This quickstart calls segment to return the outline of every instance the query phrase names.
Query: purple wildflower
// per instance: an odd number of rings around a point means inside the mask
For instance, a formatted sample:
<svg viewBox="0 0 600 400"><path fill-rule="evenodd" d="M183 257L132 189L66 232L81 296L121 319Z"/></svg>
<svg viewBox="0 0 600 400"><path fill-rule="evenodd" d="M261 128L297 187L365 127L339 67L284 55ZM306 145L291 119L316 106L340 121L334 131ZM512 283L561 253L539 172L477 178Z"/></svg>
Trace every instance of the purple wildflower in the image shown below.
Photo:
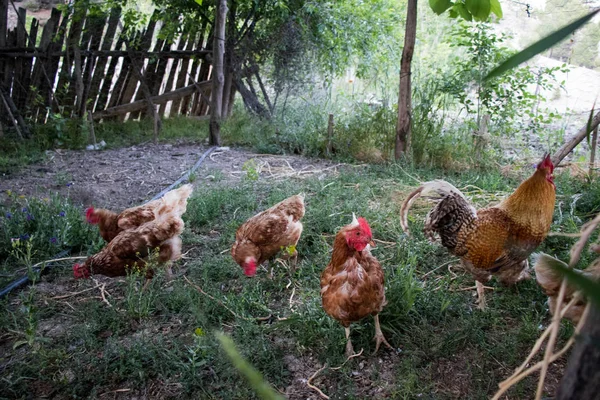
<svg viewBox="0 0 600 400"><path fill-rule="evenodd" d="M11 219L12 218L12 214L10 212L6 212L5 216L7 219Z"/></svg>
<svg viewBox="0 0 600 400"><path fill-rule="evenodd" d="M29 240L30 236L29 234L22 234L24 235L20 235L20 239L23 240Z"/></svg>
<svg viewBox="0 0 600 400"><path fill-rule="evenodd" d="M73 182L68 182L70 183L66 183L68 184L65 186L70 187L73 185Z"/></svg>
<svg viewBox="0 0 600 400"><path fill-rule="evenodd" d="M27 207L23 207L25 208L22 208L22 212L24 213L28 212L28 211Z"/></svg>
<svg viewBox="0 0 600 400"><path fill-rule="evenodd" d="M65 211L61 211L59 214L60 217L65 217L66 214Z"/></svg>
<svg viewBox="0 0 600 400"><path fill-rule="evenodd" d="M58 241L56 237L51 237L50 239L50 243L52 244L56 244Z"/></svg>
<svg viewBox="0 0 600 400"><path fill-rule="evenodd" d="M26 217L27 221L29 221L34 220L34 219L33 215L29 214L28 213Z"/></svg>

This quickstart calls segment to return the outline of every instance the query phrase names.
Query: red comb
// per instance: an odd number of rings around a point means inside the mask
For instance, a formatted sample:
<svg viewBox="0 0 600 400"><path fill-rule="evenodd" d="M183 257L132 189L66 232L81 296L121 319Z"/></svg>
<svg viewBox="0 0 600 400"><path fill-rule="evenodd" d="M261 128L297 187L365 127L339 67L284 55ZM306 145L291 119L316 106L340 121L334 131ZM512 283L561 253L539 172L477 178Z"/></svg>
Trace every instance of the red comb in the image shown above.
<svg viewBox="0 0 600 400"><path fill-rule="evenodd" d="M92 223L96 223L97 221L97 220L94 215L94 207L90 207L86 209L86 218L87 222Z"/></svg>
<svg viewBox="0 0 600 400"><path fill-rule="evenodd" d="M371 229L368 223L365 218L361 217L359 217L358 220L358 222L362 232L367 236L372 238L372 234Z"/></svg>
<svg viewBox="0 0 600 400"><path fill-rule="evenodd" d="M543 168L551 169L550 170L552 174L554 167L554 165L550 157L550 153L546 154L543 160L538 165L538 169Z"/></svg>

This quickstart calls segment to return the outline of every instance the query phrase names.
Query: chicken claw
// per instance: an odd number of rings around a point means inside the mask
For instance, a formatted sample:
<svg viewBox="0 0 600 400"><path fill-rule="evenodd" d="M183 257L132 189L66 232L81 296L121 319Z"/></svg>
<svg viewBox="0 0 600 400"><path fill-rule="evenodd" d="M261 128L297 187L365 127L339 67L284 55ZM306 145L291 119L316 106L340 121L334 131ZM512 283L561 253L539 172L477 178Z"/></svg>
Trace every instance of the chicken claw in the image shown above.
<svg viewBox="0 0 600 400"><path fill-rule="evenodd" d="M477 281L476 282L476 286L478 298L477 302L478 304L477 308L483 311L486 309L485 292L485 287L481 282Z"/></svg>
<svg viewBox="0 0 600 400"><path fill-rule="evenodd" d="M374 315L375 323L375 335L374 339L376 340L376 348L373 354L377 353L377 352L379 348L382 343L387 347L391 349L393 349L393 347L388 343L383 334L381 330L378 315Z"/></svg>
<svg viewBox="0 0 600 400"><path fill-rule="evenodd" d="M355 353L351 342L350 335L350 327L345 327L345 331L347 340L345 354L348 357L352 357Z"/></svg>

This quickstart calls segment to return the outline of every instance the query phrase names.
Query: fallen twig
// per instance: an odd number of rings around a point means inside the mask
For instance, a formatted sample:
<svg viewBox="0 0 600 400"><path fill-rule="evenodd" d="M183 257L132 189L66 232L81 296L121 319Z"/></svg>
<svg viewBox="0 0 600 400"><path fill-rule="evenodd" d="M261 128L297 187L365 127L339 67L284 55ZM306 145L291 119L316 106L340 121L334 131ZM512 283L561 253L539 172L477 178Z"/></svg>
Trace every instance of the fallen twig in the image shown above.
<svg viewBox="0 0 600 400"><path fill-rule="evenodd" d="M325 369L327 368L328 364L326 363L322 368L318 370L308 379L306 383L308 387L316 391L321 397L325 399L331 398L324 393L317 387L311 384L311 381L321 372Z"/></svg>
<svg viewBox="0 0 600 400"><path fill-rule="evenodd" d="M443 264L428 272L421 277L422 280L434 272L440 269L445 266L454 262L458 261L457 259L453 259L449 261L444 263Z"/></svg>
<svg viewBox="0 0 600 400"><path fill-rule="evenodd" d="M66 294L66 295L57 296L49 298L49 299L53 300L57 300L66 298L70 297L75 296L82 293L93 290L101 286L98 283L96 286L89 288L83 290L78 292Z"/></svg>
<svg viewBox="0 0 600 400"><path fill-rule="evenodd" d="M364 348L361 348L361 351L358 353L353 354L349 356L348 357L340 366L331 368L329 369L333 370L338 370L342 368L348 361L354 358L358 357L362 355L364 351Z"/></svg>

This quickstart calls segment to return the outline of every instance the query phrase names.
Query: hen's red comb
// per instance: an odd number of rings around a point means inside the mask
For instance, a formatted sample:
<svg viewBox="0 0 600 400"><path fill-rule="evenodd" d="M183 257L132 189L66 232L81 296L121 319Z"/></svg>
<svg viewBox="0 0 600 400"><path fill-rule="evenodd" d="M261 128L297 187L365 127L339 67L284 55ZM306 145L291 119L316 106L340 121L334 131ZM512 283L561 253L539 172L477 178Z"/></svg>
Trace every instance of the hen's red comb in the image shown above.
<svg viewBox="0 0 600 400"><path fill-rule="evenodd" d="M86 219L88 223L93 223L97 222L97 220L94 215L94 207L90 207L86 209Z"/></svg>
<svg viewBox="0 0 600 400"><path fill-rule="evenodd" d="M358 220L359 225L363 234L364 234L369 237L372 237L372 234L371 229L368 223L365 218L361 217L359 217Z"/></svg>
<svg viewBox="0 0 600 400"><path fill-rule="evenodd" d="M538 169L545 168L550 170L552 174L554 167L554 165L550 157L550 153L546 154L544 158L538 165Z"/></svg>

